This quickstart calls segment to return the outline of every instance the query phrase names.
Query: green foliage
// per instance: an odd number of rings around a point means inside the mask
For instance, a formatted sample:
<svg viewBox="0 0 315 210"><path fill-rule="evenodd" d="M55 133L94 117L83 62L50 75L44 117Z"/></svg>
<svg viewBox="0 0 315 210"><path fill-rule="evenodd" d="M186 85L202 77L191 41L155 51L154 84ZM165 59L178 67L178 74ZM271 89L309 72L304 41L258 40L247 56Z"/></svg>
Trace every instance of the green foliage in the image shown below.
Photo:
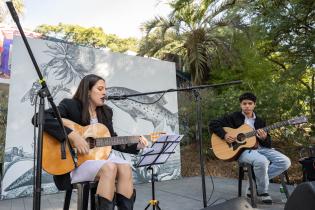
<svg viewBox="0 0 315 210"><path fill-rule="evenodd" d="M314 43L315 39L314 28L315 16L314 12L315 6L315 1L299 0L273 1L264 1L255 1L251 4L249 4L251 10L254 9L257 16L252 18L253 24L255 24L260 31L262 38L269 41L267 45L269 50L264 52L268 54L275 52L281 52L287 56L287 60L291 59L295 62L310 66L314 63L315 59L313 55L314 53ZM303 60L296 58L304 58Z"/></svg>
<svg viewBox="0 0 315 210"><path fill-rule="evenodd" d="M211 58L211 69L208 83L212 84L235 80L242 80L244 84L231 87L224 87L213 90L201 91L202 101L202 119L204 148L208 149L209 142L208 125L209 120L214 119L226 114L239 110L238 96L245 91L252 91L258 96L256 112L265 119L268 125L302 115L307 115L309 123L299 126L291 126L272 131L273 140L285 151L289 151L288 156L297 156L289 152L298 145L307 145L315 143L314 109L315 105L314 80L315 75L314 62L315 24L314 1L291 0L281 1L268 1L262 0L248 1L238 1L229 11L229 15L241 17L239 25L242 30L233 30L226 28L220 30L222 39L229 41L229 47L235 50L233 59L219 50L215 52L220 55ZM179 93L179 113L182 133L186 135L185 143L195 143L196 129L195 124L196 114L192 96ZM194 2L193 0L179 0L174 2L177 8L184 8L186 4ZM149 43L156 39L157 34L152 34L147 37ZM204 151L210 158L214 157L212 151ZM225 58L231 62L226 62L219 58ZM165 38L172 39L171 35ZM161 38L159 44L163 44Z"/></svg>
<svg viewBox="0 0 315 210"><path fill-rule="evenodd" d="M56 26L48 25L41 25L37 27L35 31L44 35L48 37L53 37L64 40L68 42L75 43L81 45L92 47L101 48L110 48L114 52L124 52L128 50L137 52L137 39L133 38L129 38L125 39L119 38L117 35L104 33L103 29L99 27L94 27L86 28L81 26L75 25L61 24L61 23Z"/></svg>
<svg viewBox="0 0 315 210"><path fill-rule="evenodd" d="M227 10L233 5L235 1L227 0L218 5L218 1L208 0L199 1L185 0L173 1L170 4L173 10L171 14L167 18L163 17L158 17L146 22L143 26L146 36L141 40L139 54L162 58L168 53L179 55L182 59L184 63L184 70L191 73L193 83L200 84L208 80L210 70L213 68L213 60L219 60L222 62L226 62L230 61L233 53L230 47L229 39L230 29L234 27L233 17L225 15Z"/></svg>
<svg viewBox="0 0 315 210"><path fill-rule="evenodd" d="M2 84L0 84L0 163L3 163L4 152L5 146L6 127L7 119L8 99L8 89L9 91L8 85ZM1 164L0 167L2 167Z"/></svg>
<svg viewBox="0 0 315 210"><path fill-rule="evenodd" d="M211 84L235 80L242 80L244 84L228 87L224 87L209 91L201 91L202 97L203 138L207 147L209 138L207 125L209 121L234 111L240 110L238 96L245 91L250 91L255 93L258 97L256 111L258 114L266 120L268 125L280 121L287 120L293 117L301 115L310 115L309 105L309 101L305 100L308 95L308 90L299 80L292 77L284 79L282 67L272 61L262 53L260 47L261 37L254 31L249 30L246 34L242 32L233 33L233 38L232 47L237 49L237 62L231 63L227 65L218 63L211 73ZM304 145L310 144L311 135L310 128L314 119L310 119L311 123L303 125L302 127L288 127L273 132L274 140L279 140L290 143L287 145L296 145L296 143ZM180 122L184 121L189 122L190 130L186 129L185 130L193 140L196 133L195 132L195 105L191 105L192 98L186 98L184 99L179 97L180 111ZM306 83L310 82L310 77L306 76L311 74L309 70L305 70L303 79ZM212 152L207 151L208 156L213 157ZM183 104L182 100L187 100Z"/></svg>

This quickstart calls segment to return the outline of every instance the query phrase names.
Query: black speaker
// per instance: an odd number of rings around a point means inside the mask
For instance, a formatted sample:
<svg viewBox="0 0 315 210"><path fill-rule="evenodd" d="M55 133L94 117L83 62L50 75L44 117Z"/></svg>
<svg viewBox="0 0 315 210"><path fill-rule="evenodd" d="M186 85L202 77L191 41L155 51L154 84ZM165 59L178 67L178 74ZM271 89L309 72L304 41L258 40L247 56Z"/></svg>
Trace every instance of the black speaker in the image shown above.
<svg viewBox="0 0 315 210"><path fill-rule="evenodd" d="M238 197L219 204L212 206L207 207L200 210L253 210L252 206L248 203L246 199L242 197Z"/></svg>
<svg viewBox="0 0 315 210"><path fill-rule="evenodd" d="M314 210L315 208L315 181L311 181L313 182L305 182L299 185L295 188L293 192L290 196L286 204L284 209L287 210Z"/></svg>

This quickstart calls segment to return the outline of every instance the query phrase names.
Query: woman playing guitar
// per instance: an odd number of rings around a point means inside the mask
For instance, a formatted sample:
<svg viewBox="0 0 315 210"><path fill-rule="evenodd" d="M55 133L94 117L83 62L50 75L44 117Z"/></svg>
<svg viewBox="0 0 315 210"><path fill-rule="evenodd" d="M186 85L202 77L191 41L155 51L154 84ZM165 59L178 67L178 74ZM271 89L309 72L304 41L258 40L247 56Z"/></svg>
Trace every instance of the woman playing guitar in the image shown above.
<svg viewBox="0 0 315 210"><path fill-rule="evenodd" d="M86 181L91 181L98 180L99 182L97 189L98 201L98 208L106 210L110 210L114 209L114 193L116 193L117 205L119 210L132 210L135 199L135 194L133 186L132 171L128 161L116 156L110 152L108 159L87 160L83 162L69 173L54 176L55 182L59 190L66 190L71 188L71 183ZM61 117L66 119L76 125L87 126L92 126L85 133L94 132L93 128L97 127L93 124L101 124L105 129L109 136L117 136L113 129L112 120L113 113L110 107L104 105L106 93L106 84L104 79L96 75L91 74L84 77L81 81L75 94L72 99L63 99L60 103L58 107ZM79 155L86 156L92 153L89 144L84 135L72 127L64 123L69 140L71 144L76 150ZM61 142L64 141L63 133L51 109L45 111L45 121L44 130L47 135ZM137 154L139 150L147 146L148 142L142 135L137 141L139 143L124 145L117 145L111 147L114 149L123 152ZM60 151L52 151L50 149L49 153L56 153ZM100 132L96 129L95 132ZM64 166L60 165L61 169Z"/></svg>

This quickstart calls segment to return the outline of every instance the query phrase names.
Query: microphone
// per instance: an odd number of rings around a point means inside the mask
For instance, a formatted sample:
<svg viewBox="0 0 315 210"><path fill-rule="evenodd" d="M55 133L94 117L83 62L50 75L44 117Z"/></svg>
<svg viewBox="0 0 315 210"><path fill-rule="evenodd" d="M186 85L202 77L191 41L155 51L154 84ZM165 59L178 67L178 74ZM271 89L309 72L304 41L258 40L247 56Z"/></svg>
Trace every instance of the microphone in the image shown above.
<svg viewBox="0 0 315 210"><path fill-rule="evenodd" d="M126 99L126 96L121 95L117 96L113 95L108 95L110 96L105 96L105 99L108 100L119 100Z"/></svg>

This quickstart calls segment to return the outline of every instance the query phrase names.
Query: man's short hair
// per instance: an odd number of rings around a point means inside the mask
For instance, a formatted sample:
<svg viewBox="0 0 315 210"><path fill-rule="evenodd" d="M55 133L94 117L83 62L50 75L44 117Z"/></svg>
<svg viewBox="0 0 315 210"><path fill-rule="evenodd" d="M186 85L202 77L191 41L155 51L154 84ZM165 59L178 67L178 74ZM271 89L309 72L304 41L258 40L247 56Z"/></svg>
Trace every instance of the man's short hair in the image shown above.
<svg viewBox="0 0 315 210"><path fill-rule="evenodd" d="M243 93L242 95L240 95L239 99L240 103L244 100L250 100L254 102L255 104L256 102L256 97L253 93L249 92L247 92Z"/></svg>

